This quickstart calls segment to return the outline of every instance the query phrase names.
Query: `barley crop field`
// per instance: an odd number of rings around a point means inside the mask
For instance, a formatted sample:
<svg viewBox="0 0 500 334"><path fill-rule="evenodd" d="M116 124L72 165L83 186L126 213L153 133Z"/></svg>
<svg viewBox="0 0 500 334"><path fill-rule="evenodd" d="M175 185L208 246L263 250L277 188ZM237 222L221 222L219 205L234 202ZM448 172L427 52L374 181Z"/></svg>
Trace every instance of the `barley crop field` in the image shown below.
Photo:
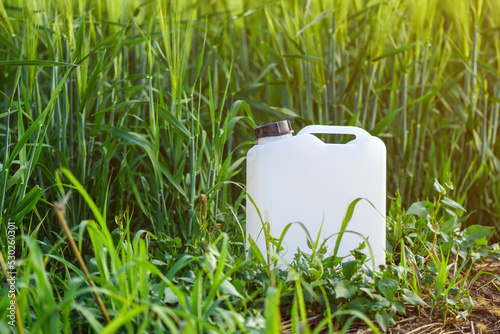
<svg viewBox="0 0 500 334"><path fill-rule="evenodd" d="M0 9L0 333L500 333L500 11L499 1L433 0L270 0L1 0ZM251 243L246 250L245 217L246 152L255 144L254 127L287 118L296 131L310 124L358 126L383 140L387 148L387 266L372 270L362 242L347 261L336 257L311 235L310 249L301 249L291 264L279 266L278 236L268 236L269 254L264 254Z"/></svg>

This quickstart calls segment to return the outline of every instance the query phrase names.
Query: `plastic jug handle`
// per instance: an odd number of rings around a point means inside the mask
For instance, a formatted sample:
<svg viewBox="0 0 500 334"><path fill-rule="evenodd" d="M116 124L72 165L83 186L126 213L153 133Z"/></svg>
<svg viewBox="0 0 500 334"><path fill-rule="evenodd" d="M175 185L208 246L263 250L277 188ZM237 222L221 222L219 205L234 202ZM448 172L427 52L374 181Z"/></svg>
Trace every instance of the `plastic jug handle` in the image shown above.
<svg viewBox="0 0 500 334"><path fill-rule="evenodd" d="M337 126L315 125L310 125L312 126L307 126L298 132L297 135L310 134L348 134L355 135L357 140L358 139L371 136L367 131L361 128L352 126Z"/></svg>

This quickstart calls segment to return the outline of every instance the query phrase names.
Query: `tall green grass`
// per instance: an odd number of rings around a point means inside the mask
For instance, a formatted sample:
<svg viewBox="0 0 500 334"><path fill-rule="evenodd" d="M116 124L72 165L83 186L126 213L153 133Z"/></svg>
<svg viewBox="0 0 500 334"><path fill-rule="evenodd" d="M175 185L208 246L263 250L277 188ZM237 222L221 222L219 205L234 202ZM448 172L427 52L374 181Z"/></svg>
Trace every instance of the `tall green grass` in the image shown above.
<svg viewBox="0 0 500 334"><path fill-rule="evenodd" d="M100 209L111 218L133 204L138 224L153 225L161 232L188 238L199 233L199 196L207 195L210 223L228 227L227 203L241 203L242 193L230 187L221 187L221 183L244 166L245 141L251 140L253 125L289 117L297 129L311 123L361 126L384 139L388 148L389 195L399 191L407 204L432 193L432 179L451 180L456 186L453 193L460 203L474 210L475 221L498 227L498 131L499 54L496 13L500 11L496 2L450 4L434 1L406 2L302 2L285 1L254 3L239 2L191 3L184 1L163 2L63 1L9 1L2 5L2 81L3 111L2 160L2 220L15 219L20 202L30 194L19 221L35 208L41 219L58 192L51 188L57 167L69 168L91 191ZM70 199L74 222L85 218L82 199ZM36 119L40 126L30 127ZM245 181L239 173L235 180Z"/></svg>

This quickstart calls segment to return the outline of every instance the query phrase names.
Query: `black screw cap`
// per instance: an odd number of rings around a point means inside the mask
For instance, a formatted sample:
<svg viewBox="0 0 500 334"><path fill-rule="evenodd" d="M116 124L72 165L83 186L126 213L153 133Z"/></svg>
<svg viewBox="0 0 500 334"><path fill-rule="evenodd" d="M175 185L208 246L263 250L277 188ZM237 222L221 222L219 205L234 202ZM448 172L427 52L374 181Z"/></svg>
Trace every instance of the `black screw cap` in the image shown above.
<svg viewBox="0 0 500 334"><path fill-rule="evenodd" d="M281 121L264 125L257 127L254 131L256 136L255 140L257 141L259 138L266 137L279 136L289 134L295 132L292 128L289 120Z"/></svg>

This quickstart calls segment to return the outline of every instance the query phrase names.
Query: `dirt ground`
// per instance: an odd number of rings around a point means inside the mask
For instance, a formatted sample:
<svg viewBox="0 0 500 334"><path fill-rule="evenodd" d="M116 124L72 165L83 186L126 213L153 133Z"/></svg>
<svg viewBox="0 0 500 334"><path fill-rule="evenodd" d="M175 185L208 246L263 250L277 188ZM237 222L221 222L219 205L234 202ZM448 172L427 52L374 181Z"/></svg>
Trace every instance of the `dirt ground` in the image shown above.
<svg viewBox="0 0 500 334"><path fill-rule="evenodd" d="M441 314L430 315L431 308L420 307L419 310L411 305L407 305L406 316L397 321L395 325L389 326L387 333L394 334L460 334L500 334L500 280L493 275L483 274L471 285L472 280L478 272L483 272L492 273L500 277L500 260L489 260L484 263L475 267L469 276L467 288L470 289L470 295L474 303L474 308L465 318L451 314L447 316L445 322ZM374 333L363 322L355 322L346 334L365 334ZM312 326L322 320L317 317L313 317L311 323ZM320 333L328 333L327 328Z"/></svg>

